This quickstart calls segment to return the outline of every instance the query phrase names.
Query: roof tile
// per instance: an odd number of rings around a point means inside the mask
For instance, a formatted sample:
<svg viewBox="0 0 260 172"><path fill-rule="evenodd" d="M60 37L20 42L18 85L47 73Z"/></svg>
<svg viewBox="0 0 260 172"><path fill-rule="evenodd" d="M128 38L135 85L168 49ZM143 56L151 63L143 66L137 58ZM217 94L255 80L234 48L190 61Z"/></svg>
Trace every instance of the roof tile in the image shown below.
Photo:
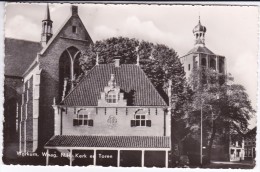
<svg viewBox="0 0 260 172"><path fill-rule="evenodd" d="M200 46L196 46L186 54L197 53L204 53L214 55L214 53L206 47L204 46L205 47Z"/></svg>
<svg viewBox="0 0 260 172"><path fill-rule="evenodd" d="M45 145L45 147L109 147L128 148L170 148L170 137L166 136L88 136L62 135L57 135L50 139Z"/></svg>
<svg viewBox="0 0 260 172"><path fill-rule="evenodd" d="M37 54L42 48L40 43L38 42L34 42L30 41L7 38L5 40L5 56L4 60L5 66L5 75L14 76L22 76L23 74L28 68L34 60L36 58Z"/></svg>
<svg viewBox="0 0 260 172"><path fill-rule="evenodd" d="M108 81L110 80L111 74L115 74L115 78L116 84L120 86L121 92L125 93L125 99L127 99L127 106L168 106L165 102L154 87L141 68L136 65L132 64L123 64L116 68L114 64L101 64L95 66L69 94L65 98L61 103L68 106L97 106L98 100L100 98L100 94L104 91L104 87L108 85Z"/></svg>

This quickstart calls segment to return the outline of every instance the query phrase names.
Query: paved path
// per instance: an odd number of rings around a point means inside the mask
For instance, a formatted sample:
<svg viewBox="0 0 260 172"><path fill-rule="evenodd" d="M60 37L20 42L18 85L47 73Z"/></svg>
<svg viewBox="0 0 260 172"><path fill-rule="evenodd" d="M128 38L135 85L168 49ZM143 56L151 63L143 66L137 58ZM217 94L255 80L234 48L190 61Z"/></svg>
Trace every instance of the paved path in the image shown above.
<svg viewBox="0 0 260 172"><path fill-rule="evenodd" d="M251 169L255 167L255 163L253 161L249 161L235 162L228 162L216 161L212 161L211 164L203 166L203 168L223 168L227 169L226 168L238 169L242 168L240 169Z"/></svg>

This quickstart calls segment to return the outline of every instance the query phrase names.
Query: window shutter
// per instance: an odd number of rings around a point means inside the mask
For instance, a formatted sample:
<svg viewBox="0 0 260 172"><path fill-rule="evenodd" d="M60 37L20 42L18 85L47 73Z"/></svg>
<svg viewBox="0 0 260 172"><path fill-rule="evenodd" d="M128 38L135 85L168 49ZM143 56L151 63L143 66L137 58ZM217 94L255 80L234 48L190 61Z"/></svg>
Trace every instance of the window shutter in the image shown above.
<svg viewBox="0 0 260 172"><path fill-rule="evenodd" d="M77 126L78 124L78 119L73 119L73 126Z"/></svg>
<svg viewBox="0 0 260 172"><path fill-rule="evenodd" d="M131 120L131 127L135 127L136 126L135 121L136 120Z"/></svg>
<svg viewBox="0 0 260 172"><path fill-rule="evenodd" d="M147 127L151 127L151 120L146 120L146 125Z"/></svg>
<svg viewBox="0 0 260 172"><path fill-rule="evenodd" d="M89 119L88 122L88 124L89 126L93 126L93 119Z"/></svg>

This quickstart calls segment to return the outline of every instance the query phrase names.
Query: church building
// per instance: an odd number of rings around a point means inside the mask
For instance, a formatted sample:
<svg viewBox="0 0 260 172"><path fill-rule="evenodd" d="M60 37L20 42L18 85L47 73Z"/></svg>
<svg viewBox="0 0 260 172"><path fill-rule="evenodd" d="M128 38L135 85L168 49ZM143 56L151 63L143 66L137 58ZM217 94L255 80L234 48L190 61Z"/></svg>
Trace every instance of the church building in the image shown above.
<svg viewBox="0 0 260 172"><path fill-rule="evenodd" d="M198 23L193 30L193 33L195 37L195 44L193 48L185 55L180 58L186 73L186 77L188 80L195 68L202 69L211 69L215 71L220 74L219 77L219 83L222 84L225 82L225 78L221 77L227 73L226 60L225 56L215 54L205 46L205 35L207 30L205 26L202 25L200 19ZM214 144L212 150L212 160L239 161L244 159L244 140L238 139L231 139L237 134L233 134L230 130L229 136L230 135L228 148L228 152L223 144ZM204 143L203 147L207 146L204 140L203 143Z"/></svg>
<svg viewBox="0 0 260 172"><path fill-rule="evenodd" d="M54 130L54 111L52 107L53 98L60 102L63 94L64 88L73 87L73 84L65 84L68 79L73 83L74 79L81 73L81 69L79 63L80 52L93 42L81 20L78 14L78 6L71 6L71 13L59 30L53 36L52 29L53 22L50 15L49 7L47 5L46 15L42 22L41 42L36 42L6 38L5 41L5 93L5 111L4 113L6 121L4 124L4 128L6 136L4 142L8 151L9 142L13 144L12 148L15 147L15 151L26 152L34 152L38 150L42 150L45 143L53 136ZM10 136L16 138L8 138Z"/></svg>
<svg viewBox="0 0 260 172"><path fill-rule="evenodd" d="M79 60L82 51L93 42L78 14L78 7L72 4L70 16L56 33L52 32L53 22L47 5L46 15L42 23L41 42L35 42L6 38L5 61L5 117L6 121L4 125L5 134L5 157L10 159L10 150L20 152L46 152L46 165L79 165L125 166L168 167L168 153L171 148L170 132L171 128L169 103L162 98L138 64L120 64L120 60L116 56L113 64L98 64L85 74L80 82L76 84L75 80L82 72ZM168 93L170 97L170 87L169 83Z"/></svg>

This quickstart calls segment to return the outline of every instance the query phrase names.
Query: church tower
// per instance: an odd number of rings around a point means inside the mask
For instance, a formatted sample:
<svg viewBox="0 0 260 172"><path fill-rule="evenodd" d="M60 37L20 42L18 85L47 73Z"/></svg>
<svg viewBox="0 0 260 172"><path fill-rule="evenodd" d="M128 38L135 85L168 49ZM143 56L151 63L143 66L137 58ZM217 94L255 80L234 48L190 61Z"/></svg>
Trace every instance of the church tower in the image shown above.
<svg viewBox="0 0 260 172"><path fill-rule="evenodd" d="M199 16L199 21L198 23L193 30L193 33L195 37L195 47L196 45L205 46L205 39L206 27L202 25L201 26L200 18Z"/></svg>
<svg viewBox="0 0 260 172"><path fill-rule="evenodd" d="M46 14L44 20L42 20L42 26L41 41L42 46L44 47L48 42L51 38L53 34L52 31L52 24L53 22L50 17L49 5L47 3Z"/></svg>
<svg viewBox="0 0 260 172"><path fill-rule="evenodd" d="M206 27L201 24L201 21L199 16L199 20L198 23L194 28L192 31L194 36L195 36L195 44L193 48L185 55L180 58L181 61L183 65L185 73L186 73L186 78L188 79L194 68L198 67L201 68L208 68L212 69L221 74L225 74L226 72L225 63L226 65L226 60L224 56L218 55L214 53L206 47L205 42L205 34L207 30Z"/></svg>

